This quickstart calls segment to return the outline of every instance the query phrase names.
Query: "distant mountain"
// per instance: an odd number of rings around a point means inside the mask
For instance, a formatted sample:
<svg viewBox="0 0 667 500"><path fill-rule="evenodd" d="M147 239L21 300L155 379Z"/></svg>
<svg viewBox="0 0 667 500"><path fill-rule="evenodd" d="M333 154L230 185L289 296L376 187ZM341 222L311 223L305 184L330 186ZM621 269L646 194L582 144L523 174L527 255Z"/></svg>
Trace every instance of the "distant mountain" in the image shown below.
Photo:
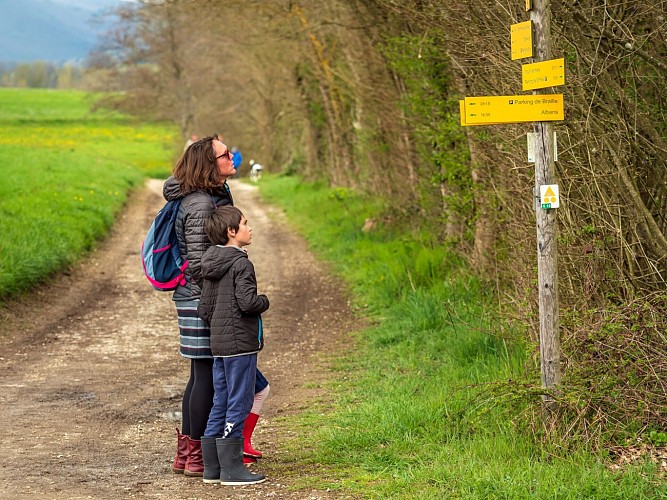
<svg viewBox="0 0 667 500"><path fill-rule="evenodd" d="M98 44L100 35L108 28L104 25L92 21L108 8L121 4L121 0L0 0L0 62L28 62L40 60L56 63L81 60Z"/></svg>

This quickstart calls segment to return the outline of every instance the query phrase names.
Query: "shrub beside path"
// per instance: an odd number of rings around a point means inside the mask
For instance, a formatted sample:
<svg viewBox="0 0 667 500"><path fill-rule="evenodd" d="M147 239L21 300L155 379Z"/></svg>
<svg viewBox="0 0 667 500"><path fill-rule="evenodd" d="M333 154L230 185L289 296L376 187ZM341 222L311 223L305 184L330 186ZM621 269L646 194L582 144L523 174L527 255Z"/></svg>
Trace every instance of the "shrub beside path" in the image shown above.
<svg viewBox="0 0 667 500"><path fill-rule="evenodd" d="M190 364L178 355L178 335L171 293L154 292L143 275L139 254L140 244L155 213L162 206L161 181L150 180L145 188L133 193L108 239L84 262L23 298L6 304L0 311L0 418L3 425L3 459L0 468L0 498L96 498L274 498L297 499L343 498L340 493L293 488L300 476L326 474L317 464L302 468L290 458L286 428L291 417L323 395L319 383L330 376L326 355L344 349L355 323L340 286L310 254L305 243L283 222L280 210L261 204L254 186L231 181L235 202L249 220L255 234L249 251L256 268L260 292L267 293L272 305L265 317L267 341L258 363L271 382L271 391L252 443L266 454L256 468L269 476L266 483L245 487L220 487L171 473L170 466L176 444L174 427L180 424L180 402Z"/></svg>

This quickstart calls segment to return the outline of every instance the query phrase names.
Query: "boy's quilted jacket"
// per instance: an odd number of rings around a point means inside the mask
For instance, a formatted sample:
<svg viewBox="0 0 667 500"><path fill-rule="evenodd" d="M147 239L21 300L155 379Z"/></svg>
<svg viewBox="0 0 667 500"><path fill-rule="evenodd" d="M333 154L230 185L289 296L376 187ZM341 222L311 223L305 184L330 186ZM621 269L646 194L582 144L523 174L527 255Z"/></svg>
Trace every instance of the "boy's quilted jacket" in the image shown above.
<svg viewBox="0 0 667 500"><path fill-rule="evenodd" d="M203 281L201 299L198 311L200 317L208 323L211 333L211 350L214 357L224 357L255 353L262 349L264 343L261 314L269 308L269 299L264 295L258 295L254 268L245 251L235 246L211 246L204 253L201 259L201 269Z"/></svg>

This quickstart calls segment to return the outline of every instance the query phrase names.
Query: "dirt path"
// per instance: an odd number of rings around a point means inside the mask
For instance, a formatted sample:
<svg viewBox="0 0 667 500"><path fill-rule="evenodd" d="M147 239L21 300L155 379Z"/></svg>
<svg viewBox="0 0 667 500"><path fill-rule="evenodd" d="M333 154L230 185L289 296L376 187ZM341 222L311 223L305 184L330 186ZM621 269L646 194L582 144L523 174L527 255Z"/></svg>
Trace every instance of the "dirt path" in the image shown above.
<svg viewBox="0 0 667 500"><path fill-rule="evenodd" d="M188 479L169 471L175 448L174 426L180 425L180 404L189 364L179 356L175 311L169 294L153 291L143 276L139 256L140 243L154 215L162 204L160 181L150 181L148 188L134 193L108 241L83 264L34 293L30 299L10 304L0 311L0 418L3 434L0 468L0 498L67 498L283 498L296 499L341 498L329 492L293 489L294 478L304 474L317 475L319 468L310 466L307 471L286 463L282 435L274 428L273 419L296 413L319 393L313 381L328 376L321 354L343 348L354 322L339 288L307 250L306 244L283 224L279 211L260 204L254 187L235 182L230 184L237 204L253 226L254 239L249 251L256 268L260 291L269 294L272 309L265 315L267 342L258 362L273 387L252 443L266 454L257 469L268 473L269 480L261 485L234 488L203 484L200 479Z"/></svg>

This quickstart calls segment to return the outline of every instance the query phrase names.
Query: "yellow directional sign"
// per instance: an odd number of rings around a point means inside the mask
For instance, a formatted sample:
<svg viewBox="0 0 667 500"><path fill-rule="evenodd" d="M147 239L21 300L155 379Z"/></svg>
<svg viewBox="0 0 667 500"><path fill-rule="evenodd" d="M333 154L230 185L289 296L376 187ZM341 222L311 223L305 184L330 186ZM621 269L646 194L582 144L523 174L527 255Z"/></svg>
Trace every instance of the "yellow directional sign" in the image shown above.
<svg viewBox="0 0 667 500"><path fill-rule="evenodd" d="M564 58L560 58L531 64L524 64L522 67L522 90L530 90L543 88L562 85L565 83Z"/></svg>
<svg viewBox="0 0 667 500"><path fill-rule="evenodd" d="M462 124L469 125L486 125L502 123L536 122L543 121L560 121L564 120L563 94L547 94L543 95L486 96L464 98L464 117L462 117Z"/></svg>
<svg viewBox="0 0 667 500"><path fill-rule="evenodd" d="M532 4L532 0L525 0L525 8L526 12L531 11L533 6Z"/></svg>
<svg viewBox="0 0 667 500"><path fill-rule="evenodd" d="M511 25L511 59L514 60L533 56L532 22L533 21L526 21L524 22Z"/></svg>

